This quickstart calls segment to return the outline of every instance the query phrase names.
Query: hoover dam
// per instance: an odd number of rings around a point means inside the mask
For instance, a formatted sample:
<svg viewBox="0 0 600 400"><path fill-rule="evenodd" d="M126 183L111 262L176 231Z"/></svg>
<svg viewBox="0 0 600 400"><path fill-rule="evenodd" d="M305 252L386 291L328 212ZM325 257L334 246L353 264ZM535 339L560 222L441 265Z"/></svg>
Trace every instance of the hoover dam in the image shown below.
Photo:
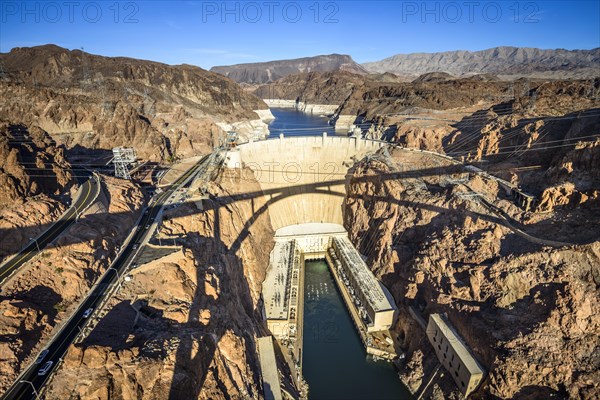
<svg viewBox="0 0 600 400"><path fill-rule="evenodd" d="M511 398L598 398L599 345L600 189L600 78L546 80L425 72L417 77L338 71L295 71L294 60L287 60L278 81L248 85L188 64L172 65L123 57L107 57L46 45L0 53L0 181L0 395L3 399L183 399L313 400ZM477 56L512 57L506 47ZM559 51L577 58L598 56L598 49L576 53ZM519 63L538 50L517 49Z"/></svg>
<svg viewBox="0 0 600 400"><path fill-rule="evenodd" d="M0 400L523 400L556 399L600 400L600 18L600 1L522 1L507 2L353 1L328 2L180 1L103 2L2 1L0 30ZM403 26L418 40L403 40Z"/></svg>
<svg viewBox="0 0 600 400"><path fill-rule="evenodd" d="M269 140L244 143L230 149L225 156L224 168L239 172L240 179L246 179L249 172L259 184L264 198L257 200L268 213L274 232L275 245L262 287L263 314L269 329L293 371L297 386L302 387L302 376L304 337L305 263L312 260L326 261L353 323L353 332L345 332L344 335L358 335L368 353L381 357L392 359L398 357L389 330L394 325L397 312L395 301L389 292L374 276L348 238L348 233L344 227L343 201L346 197L348 170L356 161L375 154L387 145L383 142L344 136L331 136L325 132L317 136L281 136ZM277 387L278 383L264 382L270 387ZM373 387L369 393L378 393Z"/></svg>
<svg viewBox="0 0 600 400"><path fill-rule="evenodd" d="M343 224L342 201L345 195L345 178L349 167L357 160L380 149L386 143L375 141L367 141L357 138L324 135L320 136L286 137L282 136L276 139L246 143L241 145L227 153L226 167L235 169L245 166L251 169L267 199L271 223L274 230L307 223L318 223Z"/></svg>
<svg viewBox="0 0 600 400"><path fill-rule="evenodd" d="M232 191L231 197L252 200L252 216L247 224L262 214L267 214L274 233L274 244L261 293L262 315L276 346L290 368L295 385L302 390L304 383L304 348L308 333L304 326L307 294L315 301L314 287L307 292L305 285L305 267L307 263L322 262L326 266L352 326L352 335L358 338L362 348L359 352L379 359L402 360L405 355L400 345L402 328L397 324L398 310L392 293L374 274L365 256L354 247L357 242L365 246L365 237L352 238L350 234L359 232L352 215L348 215L349 205L356 201L356 188L368 193L378 186L404 179L420 185L421 179L429 177L439 184L452 187L464 185L465 192L456 194L470 204L486 205L486 201L476 199L484 195L467 183L471 179L483 179L505 190L503 195L520 207L529 206L521 201L520 191L509 183L471 166L462 164L447 156L433 152L399 148L382 141L350 136L337 136L324 132L320 135L287 137L283 134L266 140L246 142L230 148L225 155L223 167L234 180L258 182L260 192L245 193ZM412 316L435 347L439 342L439 331L449 336L437 357L448 371L458 367L454 381L463 395L467 395L478 387L486 372L451 323L437 314L431 314L428 321L416 310L411 309ZM391 397L400 396L409 397L403 385L390 390L389 381L366 387L349 385L348 398L363 390L361 396ZM370 160L394 167L392 173L362 174L356 167ZM360 367L358 363L346 373L360 382ZM376 206L389 207L393 199L384 197ZM481 214L482 217L510 225L506 220ZM369 246L394 246L394 243L370 242ZM316 289L317 297L328 294L322 285ZM429 206L416 203L412 206L418 211ZM530 241L539 240L515 229ZM273 388L279 383L265 381L264 385ZM389 388L380 393L375 389L377 385ZM446 365L447 356L454 361ZM562 245L549 241L548 245ZM368 197L359 196L362 202ZM380 376L387 376L384 369ZM267 371L269 365L261 365Z"/></svg>

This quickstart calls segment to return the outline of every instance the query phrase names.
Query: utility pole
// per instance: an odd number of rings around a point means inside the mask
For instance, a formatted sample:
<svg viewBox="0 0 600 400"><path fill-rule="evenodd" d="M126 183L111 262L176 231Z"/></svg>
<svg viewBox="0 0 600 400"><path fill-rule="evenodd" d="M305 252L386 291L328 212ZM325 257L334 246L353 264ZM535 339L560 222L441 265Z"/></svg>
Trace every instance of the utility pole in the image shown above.
<svg viewBox="0 0 600 400"><path fill-rule="evenodd" d="M35 239L33 238L29 238L29 239L34 241L35 242L38 253L40 252L40 248L36 237Z"/></svg>

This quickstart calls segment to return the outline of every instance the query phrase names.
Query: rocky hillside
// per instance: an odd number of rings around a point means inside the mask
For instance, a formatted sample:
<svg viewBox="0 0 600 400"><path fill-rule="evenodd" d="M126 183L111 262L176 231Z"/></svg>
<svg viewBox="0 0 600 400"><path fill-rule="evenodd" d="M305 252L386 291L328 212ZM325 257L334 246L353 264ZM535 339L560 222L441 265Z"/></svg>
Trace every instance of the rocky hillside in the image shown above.
<svg viewBox="0 0 600 400"><path fill-rule="evenodd" d="M221 74L230 78L237 82L253 84L261 84L275 81L285 76L294 74L315 72L344 71L360 74L365 74L366 70L358 64L348 55L332 54L312 57L256 63L239 64L230 66L218 66L211 68L211 71Z"/></svg>
<svg viewBox="0 0 600 400"><path fill-rule="evenodd" d="M40 233L66 209L65 203L77 186L71 166L66 160L64 148L58 145L47 133L37 126L29 127L11 124L5 121L0 121L0 229L12 234L0 235L0 261L20 250L23 246Z"/></svg>
<svg viewBox="0 0 600 400"><path fill-rule="evenodd" d="M436 356L422 329L410 314L409 307L427 319L430 313L445 313L487 371L487 377L472 398L530 399L545 398L595 399L599 396L598 373L600 366L596 351L599 344L599 321L600 232L597 227L597 212L590 212L585 227L567 211L553 214L562 226L529 221L522 226L524 230L542 239L554 235L566 241L575 239L574 231L586 229L587 245L554 248L543 246L508 227L505 218L468 193L476 190L490 203L517 219L522 219L523 213L504 197L496 182L472 175L459 183L459 176L445 175L419 176L419 170L444 166L447 161L397 149L389 159L377 158L361 162L353 171L353 177L372 176L372 180L350 180L345 205L346 228L377 276L390 288L399 305L400 315L397 328L407 356L401 370L401 378L414 393L423 391L436 365ZM424 394L424 398L449 399L456 398L456 386L447 373L435 379ZM412 177L385 180L386 173L413 170Z"/></svg>
<svg viewBox="0 0 600 400"><path fill-rule="evenodd" d="M3 339L0 343L0 393L4 393L20 372L34 359L47 343L48 339L56 334L62 323L69 318L97 280L106 270L117 253L117 248L129 233L141 211L144 200L141 190L132 182L105 177L99 200L80 218L79 222L71 226L51 245L29 263L28 267L4 284L0 298L0 335ZM30 224L36 219L35 211L27 204L18 211L24 213L31 212L26 221Z"/></svg>
<svg viewBox="0 0 600 400"><path fill-rule="evenodd" d="M443 141L443 150L448 154L469 161L487 160L491 172L506 179L523 185L532 193L540 196L539 211L548 211L555 205L580 204L597 198L600 181L595 167L598 163L598 148L594 143L600 131L600 100L597 96L600 91L600 79L576 81L556 81L536 84L526 93L513 100L490 107L463 118L451 126L455 129Z"/></svg>
<svg viewBox="0 0 600 400"><path fill-rule="evenodd" d="M265 207L262 201L242 200L226 204L230 194L242 188L251 192L261 189L255 180L241 180L237 172L223 174L221 181L209 188L212 200L204 200L202 212L192 203L167 211L155 244L145 249L138 266L130 273L132 278L111 300L106 314L83 342L70 347L63 365L49 386L48 398L107 399L261 399L261 381L256 350L256 338L267 334L259 310L259 298L272 245L273 234L268 213L256 214L255 209ZM161 242L170 246L160 248ZM247 170L245 176L253 176Z"/></svg>
<svg viewBox="0 0 600 400"><path fill-rule="evenodd" d="M397 99L390 99L374 90L367 92L370 97L374 93L372 106L359 100L366 95L352 95L340 108L359 107L352 115L362 115L380 127L377 133L403 146L430 150L450 155L456 159L482 166L495 175L519 185L538 198L537 211L549 211L556 207L576 207L585 203L593 204L599 201L600 180L596 172L598 148L594 141L598 140L600 129L600 79L540 82L534 81L515 81L508 86L496 81L487 82L460 79L429 84L411 84L407 88L420 91L420 96L401 94ZM405 108L407 101L421 106ZM388 88L380 88L386 95L391 92ZM477 93L487 93L491 97L481 96ZM437 99L433 103L426 99Z"/></svg>
<svg viewBox="0 0 600 400"><path fill-rule="evenodd" d="M63 148L57 145L47 133L38 127L34 126L30 128L20 125L14 125L0 120L0 207L13 202L23 202L26 198L42 194L53 194L57 195L66 190L73 184L73 175L70 164L66 161Z"/></svg>
<svg viewBox="0 0 600 400"><path fill-rule="evenodd" d="M369 71L381 73L388 72L407 77L416 77L427 72L442 72L457 76L490 73L508 77L569 78L597 77L600 66L600 48L588 50L567 50L563 49L547 50L532 48L508 47L497 47L479 51L454 51L434 53L422 53L400 54L378 61L361 64Z"/></svg>
<svg viewBox="0 0 600 400"><path fill-rule="evenodd" d="M341 105L337 113L344 115L361 115L369 119L373 119L380 115L399 113L414 113L419 109L442 111L474 106L487 102L498 102L512 94L511 83L468 78L456 79L431 79L426 77L409 83L388 83L369 80L364 86L356 88L348 98Z"/></svg>
<svg viewBox="0 0 600 400"><path fill-rule="evenodd" d="M406 111L416 107L443 110L473 105L491 98L501 99L511 94L511 83L500 82L489 77L481 76L460 79L441 74L426 74L412 82L403 82L392 74L367 76L338 71L323 73L316 73L291 75L268 84L258 86L253 93L262 98L297 100L315 104L336 104L341 106L337 114L363 116L369 119L377 114Z"/></svg>
<svg viewBox="0 0 600 400"><path fill-rule="evenodd" d="M253 93L263 99L275 99L298 100L306 103L317 104L341 104L355 91L357 87L361 87L370 82L366 77L348 72L340 71L335 71L331 72L314 72L289 75L272 83L261 85L254 89Z"/></svg>
<svg viewBox="0 0 600 400"><path fill-rule="evenodd" d="M10 53L0 54L0 61L6 73L0 83L0 95L6 100L0 107L0 117L14 123L39 126L60 142L72 147L77 145L90 149L109 149L115 146L134 146L143 159L159 160L198 153L214 140L212 136L218 129L215 124L247 124L242 127L251 133L261 125L260 117L252 110L263 110L268 107L259 99L245 92L236 84L220 75L189 65L172 66L154 62L120 57L111 58L93 55L77 50L72 51L51 45L30 48L15 48Z"/></svg>

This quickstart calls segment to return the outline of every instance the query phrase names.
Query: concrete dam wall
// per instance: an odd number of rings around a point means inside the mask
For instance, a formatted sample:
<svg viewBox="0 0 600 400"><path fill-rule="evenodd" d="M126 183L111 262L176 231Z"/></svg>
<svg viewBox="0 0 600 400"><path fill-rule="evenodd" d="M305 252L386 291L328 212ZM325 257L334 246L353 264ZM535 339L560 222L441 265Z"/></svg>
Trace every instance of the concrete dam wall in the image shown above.
<svg viewBox="0 0 600 400"><path fill-rule="evenodd" d="M253 171L269 204L269 213L273 229L277 230L286 226L309 223L330 223L343 225L342 204L345 194L345 183L347 170L357 160L380 149L385 143L351 137L324 136L302 137L285 137L242 144L227 153L227 166L231 168L248 167Z"/></svg>

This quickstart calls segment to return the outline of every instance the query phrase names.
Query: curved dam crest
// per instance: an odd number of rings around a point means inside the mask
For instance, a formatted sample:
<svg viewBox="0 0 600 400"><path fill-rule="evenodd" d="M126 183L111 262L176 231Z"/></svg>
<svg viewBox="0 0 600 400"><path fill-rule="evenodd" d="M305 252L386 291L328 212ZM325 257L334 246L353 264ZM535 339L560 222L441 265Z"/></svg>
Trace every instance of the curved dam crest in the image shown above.
<svg viewBox="0 0 600 400"><path fill-rule="evenodd" d="M293 225L312 223L329 223L343 225L342 203L345 196L345 184L347 171L355 161L375 152L386 145L382 142L366 140L352 137L329 136L325 134L321 136L291 137L280 136L280 138L241 144L234 150L227 153L226 159L227 167L232 168L249 167L253 172L269 204L269 213L273 230Z"/></svg>

